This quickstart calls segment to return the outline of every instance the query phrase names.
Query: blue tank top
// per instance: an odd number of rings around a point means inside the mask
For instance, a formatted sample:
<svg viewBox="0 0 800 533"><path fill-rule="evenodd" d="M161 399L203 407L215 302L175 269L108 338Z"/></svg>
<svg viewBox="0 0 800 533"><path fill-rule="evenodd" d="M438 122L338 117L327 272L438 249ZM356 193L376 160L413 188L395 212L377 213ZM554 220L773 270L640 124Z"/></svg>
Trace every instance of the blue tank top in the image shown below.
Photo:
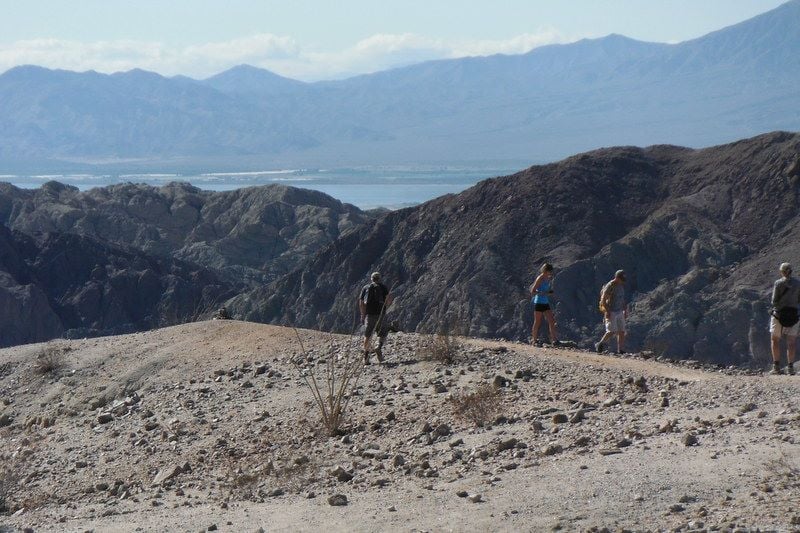
<svg viewBox="0 0 800 533"><path fill-rule="evenodd" d="M533 299L533 304L549 304L548 294L550 290L551 286L551 281L546 279L541 282L538 288Z"/></svg>

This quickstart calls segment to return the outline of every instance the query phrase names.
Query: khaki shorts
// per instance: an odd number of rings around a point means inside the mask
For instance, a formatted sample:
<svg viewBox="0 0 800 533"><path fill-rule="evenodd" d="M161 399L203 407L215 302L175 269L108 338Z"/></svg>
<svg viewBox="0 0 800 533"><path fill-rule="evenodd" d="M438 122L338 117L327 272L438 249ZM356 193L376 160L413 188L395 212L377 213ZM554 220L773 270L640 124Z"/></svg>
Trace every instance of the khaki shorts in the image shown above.
<svg viewBox="0 0 800 533"><path fill-rule="evenodd" d="M772 316L771 317L769 330L772 338L779 338L783 336L797 337L800 330L800 322L790 327L786 327L782 326L776 317Z"/></svg>
<svg viewBox="0 0 800 533"><path fill-rule="evenodd" d="M365 319L365 329L364 336L367 338L371 337L373 333L377 331L378 337L383 338L388 335L388 329L385 325L385 315L367 315Z"/></svg>
<svg viewBox="0 0 800 533"><path fill-rule="evenodd" d="M626 323L624 313L624 311L619 311L617 312L610 312L608 318L604 319L605 324L606 332L611 333L626 333Z"/></svg>

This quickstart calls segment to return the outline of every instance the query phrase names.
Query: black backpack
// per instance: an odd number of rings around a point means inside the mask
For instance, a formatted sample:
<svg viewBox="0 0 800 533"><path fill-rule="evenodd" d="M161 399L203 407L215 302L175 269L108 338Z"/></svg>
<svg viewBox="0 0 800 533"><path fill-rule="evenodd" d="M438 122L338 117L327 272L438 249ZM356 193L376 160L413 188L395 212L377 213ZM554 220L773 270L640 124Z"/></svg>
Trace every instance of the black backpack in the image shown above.
<svg viewBox="0 0 800 533"><path fill-rule="evenodd" d="M798 309L794 307L784 307L779 309L776 317L781 325L782 326L787 328L791 328L800 321L800 317L798 314Z"/></svg>
<svg viewBox="0 0 800 533"><path fill-rule="evenodd" d="M377 315L382 312L384 304L384 290L378 283L372 283L366 287L363 299L366 309L366 313L369 315Z"/></svg>

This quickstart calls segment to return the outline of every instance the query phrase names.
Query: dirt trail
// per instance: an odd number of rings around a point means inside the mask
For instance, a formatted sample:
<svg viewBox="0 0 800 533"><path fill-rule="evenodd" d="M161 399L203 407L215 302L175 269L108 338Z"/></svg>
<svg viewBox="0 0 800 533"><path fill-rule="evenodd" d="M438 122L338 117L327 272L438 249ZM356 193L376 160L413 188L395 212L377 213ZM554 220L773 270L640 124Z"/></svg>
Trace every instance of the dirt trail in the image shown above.
<svg viewBox="0 0 800 533"><path fill-rule="evenodd" d="M733 379L723 374L707 372L702 370L686 369L667 364L654 361L612 356L581 351L543 347L537 347L526 344L472 339L468 341L472 345L490 348L506 348L535 357L541 357L556 360L564 360L587 365L594 365L639 373L646 376L658 376L687 381L728 380Z"/></svg>

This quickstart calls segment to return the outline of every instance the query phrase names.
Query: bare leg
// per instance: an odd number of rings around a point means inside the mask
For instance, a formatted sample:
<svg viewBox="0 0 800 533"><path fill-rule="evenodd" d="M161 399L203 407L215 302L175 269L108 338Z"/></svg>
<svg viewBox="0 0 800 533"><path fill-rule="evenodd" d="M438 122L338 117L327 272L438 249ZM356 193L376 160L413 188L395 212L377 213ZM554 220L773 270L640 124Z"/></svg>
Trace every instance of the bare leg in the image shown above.
<svg viewBox="0 0 800 533"><path fill-rule="evenodd" d="M539 329L540 329L542 318L543 313L535 311L534 314L534 321L531 333L531 343L535 343L537 341Z"/></svg>
<svg viewBox="0 0 800 533"><path fill-rule="evenodd" d="M557 334L555 318L552 310L547 310L545 313L545 317L548 323L550 339L551 343L555 343L558 339Z"/></svg>
<svg viewBox="0 0 800 533"><path fill-rule="evenodd" d="M780 344L780 337L771 337L771 347L773 362L779 364L781 359Z"/></svg>
<svg viewBox="0 0 800 533"><path fill-rule="evenodd" d="M617 335L617 339L618 351L621 352L624 350L624 346L625 342L626 334L624 331L620 331Z"/></svg>
<svg viewBox="0 0 800 533"><path fill-rule="evenodd" d="M789 363L793 363L795 360L796 349L797 337L795 336L787 336L787 358Z"/></svg>

